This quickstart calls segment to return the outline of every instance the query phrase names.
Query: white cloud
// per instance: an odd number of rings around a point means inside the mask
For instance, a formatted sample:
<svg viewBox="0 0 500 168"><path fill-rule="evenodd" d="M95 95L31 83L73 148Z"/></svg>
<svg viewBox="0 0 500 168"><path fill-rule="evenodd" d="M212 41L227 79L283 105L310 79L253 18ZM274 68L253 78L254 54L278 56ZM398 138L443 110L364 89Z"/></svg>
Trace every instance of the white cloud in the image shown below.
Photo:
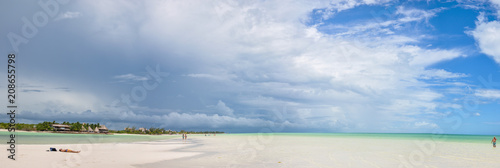
<svg viewBox="0 0 500 168"><path fill-rule="evenodd" d="M79 113L70 113L50 111L44 111L44 113L36 113L29 111L23 111L23 120L30 120L34 122L47 121L67 121L71 119L75 121L92 121L104 124L111 129L122 129L127 126L155 126L169 129L170 128L176 130L190 128L209 130L229 130L233 131L250 130L258 131L260 129L283 123L278 123L261 119L227 116L223 116L216 114L210 115L199 113L190 114L186 113L173 112L166 114L155 115L147 114L142 114L130 111L102 111L100 112L86 111Z"/></svg>
<svg viewBox="0 0 500 168"><path fill-rule="evenodd" d="M482 98L495 99L499 99L500 97L500 90L488 89L477 89L475 93L475 96L482 97Z"/></svg>
<svg viewBox="0 0 500 168"><path fill-rule="evenodd" d="M416 122L413 124L417 127L432 128L438 128L438 125L434 123L430 123L423 121L421 122Z"/></svg>
<svg viewBox="0 0 500 168"><path fill-rule="evenodd" d="M438 8L429 10L411 9L406 9L405 7L401 6L397 9L396 13L399 14L403 15L404 17L399 19L400 22L408 22L421 21L423 20L427 22L430 18L434 17L439 12L443 10L443 8Z"/></svg>
<svg viewBox="0 0 500 168"><path fill-rule="evenodd" d="M139 76L132 74L128 73L130 74L117 75L112 78L119 79L123 82L124 81L144 81L148 80L148 78L143 76Z"/></svg>
<svg viewBox="0 0 500 168"><path fill-rule="evenodd" d="M497 8L497 17L499 17L500 19L500 0L490 0L490 2L491 2L493 6Z"/></svg>
<svg viewBox="0 0 500 168"><path fill-rule="evenodd" d="M215 106L219 113L223 115L231 116L235 115L233 114L234 110L226 106L226 105L223 101L219 100L216 106Z"/></svg>
<svg viewBox="0 0 500 168"><path fill-rule="evenodd" d="M460 78L467 77L467 75L460 73L455 73L449 72L445 70L441 69L434 69L430 70L426 70L422 77L424 79L441 79L456 78Z"/></svg>
<svg viewBox="0 0 500 168"><path fill-rule="evenodd" d="M482 13L478 16L478 20L476 23L476 28L472 31L468 32L473 36L482 52L492 57L496 62L500 64L500 49L497 44L500 44L500 22L496 21L492 21L488 22L486 18L484 17L484 13Z"/></svg>
<svg viewBox="0 0 500 168"><path fill-rule="evenodd" d="M383 20L377 17L380 16L374 16L374 19L364 20L359 21L352 24L334 24L328 25L322 28L331 29L335 29L344 30L336 34L337 36L356 35L360 35L364 34L369 36L378 35L391 35L396 33L393 31L398 31L406 24L416 22L424 22L427 24L428 20L436 16L440 12L445 9L439 8L429 10L411 9L406 8L402 6L399 6L394 14L394 16L388 17L388 20ZM416 42L416 40L412 38L396 35L400 37L404 37L407 42ZM412 34L407 36L413 36Z"/></svg>
<svg viewBox="0 0 500 168"><path fill-rule="evenodd" d="M77 18L83 15L79 12L71 12L67 11L69 12L62 13L57 16L55 20L56 21L66 19L72 19Z"/></svg>
<svg viewBox="0 0 500 168"><path fill-rule="evenodd" d="M238 76L233 75L221 74L217 75L209 74L198 73L196 74L189 74L185 76L187 76L195 78L205 78L215 80L231 80L231 78L235 78Z"/></svg>

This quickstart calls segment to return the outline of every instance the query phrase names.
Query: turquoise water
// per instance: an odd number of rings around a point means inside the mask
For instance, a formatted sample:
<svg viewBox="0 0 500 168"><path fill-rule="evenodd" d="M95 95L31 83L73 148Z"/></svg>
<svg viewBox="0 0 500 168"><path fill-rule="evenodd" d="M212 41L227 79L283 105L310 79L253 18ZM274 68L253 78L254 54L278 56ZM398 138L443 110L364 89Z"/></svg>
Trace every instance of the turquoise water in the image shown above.
<svg viewBox="0 0 500 168"><path fill-rule="evenodd" d="M92 134L72 134L50 133L24 132L16 132L16 144L72 144L105 143L122 143L129 142L152 141L163 140L175 138L180 138L180 135L174 135L170 136L166 135L120 135L116 134L114 135ZM321 138L354 138L377 139L390 139L413 140L433 140L447 142L485 143L490 143L494 135L469 135L447 134L424 134L402 133L268 133L264 134L254 133L247 133L243 134L221 134L216 136L257 136L261 135L268 136L270 135L277 136L308 137L312 138L316 137ZM0 132L0 142L8 142L10 133L8 132Z"/></svg>
<svg viewBox="0 0 500 168"><path fill-rule="evenodd" d="M16 144L77 144L100 143L118 143L129 142L152 141L170 139L175 138L180 136L156 135L117 135L89 134L72 134L50 133L24 132L16 132L15 135ZM0 132L0 142L6 142L10 140L10 132Z"/></svg>
<svg viewBox="0 0 500 168"><path fill-rule="evenodd" d="M497 135L472 135L450 134L441 134L419 133L271 133L272 135L277 136L285 136L304 137L308 137L315 138L313 137L332 138L355 138L378 139L390 139L413 140L431 140L447 142L454 142L477 143L491 143L492 138ZM241 135L254 136L258 136L258 133L246 133L244 134L228 134L234 136ZM260 135L268 135L269 133L265 134ZM227 136L226 134L222 136Z"/></svg>

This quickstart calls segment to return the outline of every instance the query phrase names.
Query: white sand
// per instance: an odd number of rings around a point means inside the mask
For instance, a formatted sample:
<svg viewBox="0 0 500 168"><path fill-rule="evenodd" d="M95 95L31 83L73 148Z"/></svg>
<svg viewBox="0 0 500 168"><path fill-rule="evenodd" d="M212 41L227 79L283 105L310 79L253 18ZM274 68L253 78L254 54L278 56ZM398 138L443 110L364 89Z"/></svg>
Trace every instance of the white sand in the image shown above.
<svg viewBox="0 0 500 168"><path fill-rule="evenodd" d="M239 136L221 136L212 137L192 137L202 140L203 145L195 148L188 148L184 151L207 153L199 156L141 165L141 167L221 167L323 167L428 167L500 167L500 148L495 149L487 142L483 144L471 143L441 142L433 142L432 139L414 140L363 139L350 138L304 137L266 136L259 137Z"/></svg>
<svg viewBox="0 0 500 168"><path fill-rule="evenodd" d="M151 168L176 167L287 167L496 167L500 166L500 148L493 148L488 142L480 143L435 142L431 139L413 140L402 140L369 138L371 139L319 137L260 136L234 135L220 135L216 136L191 136L187 143L178 138L159 142L130 143L118 144L91 144L69 145L19 145L17 153L17 161L13 162L7 159L6 145L0 145L4 152L0 152L0 159L3 167L83 167L87 168L100 167L112 168L143 167ZM49 147L81 149L82 153L45 152Z"/></svg>
<svg viewBox="0 0 500 168"><path fill-rule="evenodd" d="M57 145L27 145L17 144L16 161L12 161L7 158L8 153L6 145L0 145L2 152L0 152L0 159L2 163L2 167L28 167L47 168L70 167L93 168L101 167L112 168L130 168L134 167L133 165L157 162L167 160L197 155L200 152L178 152L177 149L191 146L194 144L184 143L178 139L166 140L168 141L156 142L130 143L114 144L79 144ZM81 153L47 152L50 147L62 148L66 148L74 150L81 150Z"/></svg>
<svg viewBox="0 0 500 168"><path fill-rule="evenodd" d="M0 129L0 132L9 132L8 129ZM29 132L31 131L18 130L14 130L17 132Z"/></svg>

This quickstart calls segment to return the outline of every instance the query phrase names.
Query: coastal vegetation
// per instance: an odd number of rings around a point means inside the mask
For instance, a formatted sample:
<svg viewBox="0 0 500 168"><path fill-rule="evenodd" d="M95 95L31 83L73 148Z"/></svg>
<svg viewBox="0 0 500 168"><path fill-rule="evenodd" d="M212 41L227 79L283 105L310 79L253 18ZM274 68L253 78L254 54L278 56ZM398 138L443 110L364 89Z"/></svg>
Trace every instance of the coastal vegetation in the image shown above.
<svg viewBox="0 0 500 168"><path fill-rule="evenodd" d="M15 125L16 130L31 131L54 131L54 128L51 126L54 124L60 124L55 121L50 122L46 121L44 121L44 122L36 124L32 124L16 123L16 127ZM62 123L61 122L62 125L66 125L70 126L70 131L82 131L82 128L89 128L89 127L93 129L101 127L99 123L95 124L83 124L78 122L74 123L66 122L66 121ZM10 123L0 123L0 129L4 129L8 128Z"/></svg>
<svg viewBox="0 0 500 168"><path fill-rule="evenodd" d="M46 121L36 124L32 124L16 123L15 127L17 131L18 130L29 131L41 131L58 132L53 125L65 125L70 129L64 132L88 132L89 130L93 130L98 129L104 126L99 123L83 123L77 122L71 123L65 121L61 123L55 121L49 122L51 121ZM137 128L134 126L132 127L127 127L123 130L109 130L108 133L139 134L148 134L152 135L171 134L222 134L225 132L217 131L190 131L182 130L178 131L162 128L158 128L152 127L148 129L144 128ZM9 123L0 123L0 129L5 129L9 128Z"/></svg>
<svg viewBox="0 0 500 168"><path fill-rule="evenodd" d="M35 126L37 124L28 124L20 123L16 123L15 128L17 130L34 131L36 131ZM0 123L0 129L5 129L9 128L10 123Z"/></svg>
<svg viewBox="0 0 500 168"><path fill-rule="evenodd" d="M142 128L131 127L127 127L123 130L115 131L116 130L111 130L108 132L113 133L118 133L137 134L221 134L225 132L215 131L187 131L183 130L177 131L171 130L167 130L163 128L156 128L152 127L148 129Z"/></svg>

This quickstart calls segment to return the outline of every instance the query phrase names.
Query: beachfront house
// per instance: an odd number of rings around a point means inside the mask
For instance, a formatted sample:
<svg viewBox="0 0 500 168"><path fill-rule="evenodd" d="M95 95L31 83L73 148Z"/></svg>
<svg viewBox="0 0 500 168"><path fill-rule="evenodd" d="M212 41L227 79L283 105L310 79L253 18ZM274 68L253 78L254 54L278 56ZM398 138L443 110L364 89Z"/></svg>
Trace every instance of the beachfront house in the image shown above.
<svg viewBox="0 0 500 168"><path fill-rule="evenodd" d="M69 125L57 124L52 124L51 127L52 127L54 131L70 131L70 127Z"/></svg>
<svg viewBox="0 0 500 168"><path fill-rule="evenodd" d="M143 133L147 130L144 128L139 128L138 130L142 132Z"/></svg>
<svg viewBox="0 0 500 168"><path fill-rule="evenodd" d="M104 125L100 125L99 130L98 128L99 132L104 133L108 133L108 130L106 126Z"/></svg>
<svg viewBox="0 0 500 168"><path fill-rule="evenodd" d="M92 128L89 126L88 125L87 131L90 133L94 132Z"/></svg>
<svg viewBox="0 0 500 168"><path fill-rule="evenodd" d="M95 133L99 133L99 129L96 127L93 132Z"/></svg>

